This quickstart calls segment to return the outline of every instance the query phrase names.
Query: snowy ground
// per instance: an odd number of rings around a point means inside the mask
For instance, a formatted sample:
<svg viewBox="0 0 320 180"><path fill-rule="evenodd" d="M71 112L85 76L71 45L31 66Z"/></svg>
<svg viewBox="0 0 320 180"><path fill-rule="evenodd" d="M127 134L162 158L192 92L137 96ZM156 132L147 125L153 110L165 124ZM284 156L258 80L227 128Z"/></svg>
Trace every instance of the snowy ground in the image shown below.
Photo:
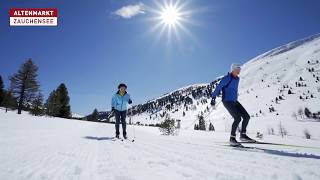
<svg viewBox="0 0 320 180"><path fill-rule="evenodd" d="M31 179L81 179L86 180L90 179L117 180L155 180L192 179L196 180L237 179L277 179L281 180L288 179L312 179L316 180L320 179L320 140L307 140L296 137L289 137L282 139L276 136L266 136L264 141L281 142L309 147L285 147L265 145L253 145L265 149L257 151L247 151L234 149L224 145L229 135L223 132L215 133L181 130L179 136L166 137L159 135L158 128L144 127L135 127L136 140L134 143L127 141L113 141L114 126L110 124L95 123L44 117L35 117L25 114L19 116L12 112L5 113L0 109L0 180ZM128 126L128 133L132 138L133 132L133 126Z"/></svg>

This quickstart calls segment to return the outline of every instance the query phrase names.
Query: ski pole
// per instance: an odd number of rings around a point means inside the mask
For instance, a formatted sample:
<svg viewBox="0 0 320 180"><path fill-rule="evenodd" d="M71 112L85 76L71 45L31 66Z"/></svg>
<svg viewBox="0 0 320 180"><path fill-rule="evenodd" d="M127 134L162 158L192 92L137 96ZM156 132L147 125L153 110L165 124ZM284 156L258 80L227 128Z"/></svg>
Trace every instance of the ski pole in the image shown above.
<svg viewBox="0 0 320 180"><path fill-rule="evenodd" d="M109 118L113 115L114 111L111 111L107 117L107 119L111 119Z"/></svg>
<svg viewBox="0 0 320 180"><path fill-rule="evenodd" d="M134 137L132 141L133 142L134 142L136 137L135 130L135 125L133 123L133 127ZM133 115L132 109L131 107L131 119Z"/></svg>
<svg viewBox="0 0 320 180"><path fill-rule="evenodd" d="M135 132L135 127L132 121L133 112L132 111L133 107L134 106L130 105L130 120L128 120L132 123L133 137L132 142L134 142L136 137Z"/></svg>
<svg viewBox="0 0 320 180"><path fill-rule="evenodd" d="M204 118L207 118L212 112L212 111L216 109L222 101L222 100L216 104L213 108L213 110L212 108Z"/></svg>

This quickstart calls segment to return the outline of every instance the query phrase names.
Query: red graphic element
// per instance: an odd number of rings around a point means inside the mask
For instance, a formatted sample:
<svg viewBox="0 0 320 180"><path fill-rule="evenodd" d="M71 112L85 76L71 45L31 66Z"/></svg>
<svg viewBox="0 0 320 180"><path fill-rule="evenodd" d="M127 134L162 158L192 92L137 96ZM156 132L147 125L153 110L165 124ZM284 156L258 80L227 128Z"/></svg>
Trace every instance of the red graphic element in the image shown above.
<svg viewBox="0 0 320 180"><path fill-rule="evenodd" d="M57 8L10 8L10 17L56 17L58 16L58 12Z"/></svg>

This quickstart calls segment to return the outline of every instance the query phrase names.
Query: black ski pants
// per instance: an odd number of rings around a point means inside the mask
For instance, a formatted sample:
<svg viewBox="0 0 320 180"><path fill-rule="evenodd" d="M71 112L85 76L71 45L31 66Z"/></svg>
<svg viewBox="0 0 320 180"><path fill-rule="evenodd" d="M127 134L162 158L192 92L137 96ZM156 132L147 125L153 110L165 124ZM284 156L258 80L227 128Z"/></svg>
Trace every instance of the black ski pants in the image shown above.
<svg viewBox="0 0 320 180"><path fill-rule="evenodd" d="M121 111L115 110L115 117L116 121L115 123L116 135L119 135L120 134L119 129L120 123L122 124L123 136L126 136L127 132L126 131L126 115L127 111L125 110L126 111Z"/></svg>
<svg viewBox="0 0 320 180"><path fill-rule="evenodd" d="M234 123L233 121L231 132L231 136L236 136L236 131L241 120L242 118L242 124L241 133L244 134L246 133L246 129L250 118L250 116L243 106L237 101L235 102L225 101L223 103L225 107L233 118L234 118Z"/></svg>

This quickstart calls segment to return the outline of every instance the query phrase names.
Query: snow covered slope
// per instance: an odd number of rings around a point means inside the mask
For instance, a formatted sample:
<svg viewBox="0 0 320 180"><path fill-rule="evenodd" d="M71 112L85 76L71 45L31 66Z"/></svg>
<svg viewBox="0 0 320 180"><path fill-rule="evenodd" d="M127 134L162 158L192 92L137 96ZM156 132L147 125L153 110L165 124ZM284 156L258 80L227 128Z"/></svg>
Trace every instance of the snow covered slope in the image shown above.
<svg viewBox="0 0 320 180"><path fill-rule="evenodd" d="M320 64L320 34L305 38L274 49L259 56L247 62L243 66L239 91L239 100L244 106L252 117L249 127L249 132L253 133L260 132L266 134L278 134L280 125L289 135L303 137L305 136L305 132L309 132L312 138L320 138ZM217 131L222 131L229 132L232 120L222 104L218 104L218 108L210 113L210 96L211 88L214 88L219 78L212 83L188 86L167 94L141 105L134 107L134 112L133 122L138 122L142 124L156 124L162 121L167 114L176 119L181 120L181 127L184 129L192 129L197 122L197 114L203 114L207 123L212 122ZM305 108L311 112L309 117L305 116Z"/></svg>
<svg viewBox="0 0 320 180"><path fill-rule="evenodd" d="M264 145L255 145L261 149L245 151L224 146L228 135L224 133L212 133L201 131L181 130L179 136L160 136L157 128L136 126L134 132L132 126L128 126L128 133L130 137L136 135L135 142L125 141L113 141L114 125L110 124L89 122L57 118L41 117L36 117L26 114L18 115L14 112L5 113L0 109L0 180L18 180L22 179L39 180L73 179L82 180L171 180L175 179L184 180L209 180L241 179L245 180L262 179L300 180L301 179L316 180L320 179L320 146L319 141L313 140L308 141L295 137L291 137L285 140L286 143L301 145L306 147L288 147ZM276 142L285 142L280 137L270 136L266 140Z"/></svg>
<svg viewBox="0 0 320 180"><path fill-rule="evenodd" d="M74 113L72 113L72 118L83 118L84 116L77 113L72 112Z"/></svg>

